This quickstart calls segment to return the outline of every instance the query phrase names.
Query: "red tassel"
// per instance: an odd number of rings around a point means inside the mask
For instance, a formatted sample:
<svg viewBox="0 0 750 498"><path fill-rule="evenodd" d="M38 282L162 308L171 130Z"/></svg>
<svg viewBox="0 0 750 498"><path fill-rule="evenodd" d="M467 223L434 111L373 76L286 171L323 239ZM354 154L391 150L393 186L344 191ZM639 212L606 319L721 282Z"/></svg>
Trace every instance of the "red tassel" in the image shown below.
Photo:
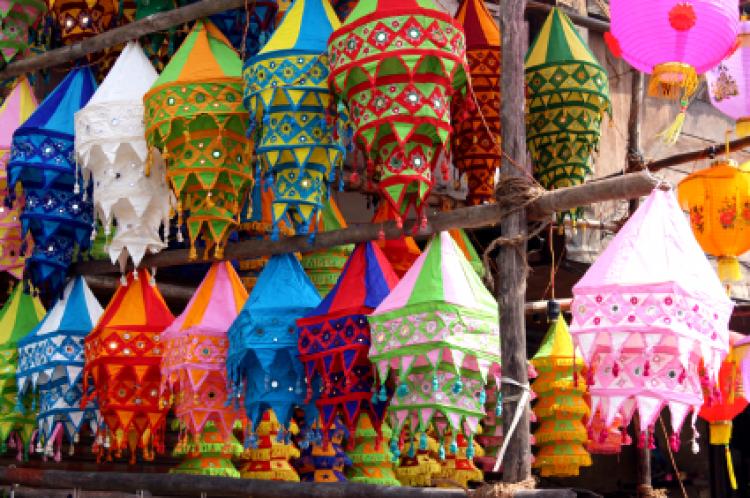
<svg viewBox="0 0 750 498"><path fill-rule="evenodd" d="M679 452L681 442L679 437L678 434L674 433L669 436L669 445L673 452Z"/></svg>
<svg viewBox="0 0 750 498"><path fill-rule="evenodd" d="M403 221L401 217L397 215L395 220L397 228L400 230L403 229Z"/></svg>
<svg viewBox="0 0 750 498"><path fill-rule="evenodd" d="M643 372L643 376L646 377L650 375L650 362L647 360L644 364Z"/></svg>
<svg viewBox="0 0 750 498"><path fill-rule="evenodd" d="M378 240L382 242L385 241L385 233L383 229L381 228L378 233Z"/></svg>
<svg viewBox="0 0 750 498"><path fill-rule="evenodd" d="M656 449L654 436L653 431L650 431L649 438L649 449L652 450Z"/></svg>
<svg viewBox="0 0 750 498"><path fill-rule="evenodd" d="M359 183L360 177L358 173L359 172L354 171L350 176L350 183L357 184Z"/></svg>
<svg viewBox="0 0 750 498"><path fill-rule="evenodd" d="M642 449L646 447L647 437L647 433L645 432L641 432L639 436L638 445L636 446L640 449Z"/></svg>
<svg viewBox="0 0 750 498"><path fill-rule="evenodd" d="M619 364L615 362L613 365L612 370L613 377L615 377L615 378L619 376Z"/></svg>

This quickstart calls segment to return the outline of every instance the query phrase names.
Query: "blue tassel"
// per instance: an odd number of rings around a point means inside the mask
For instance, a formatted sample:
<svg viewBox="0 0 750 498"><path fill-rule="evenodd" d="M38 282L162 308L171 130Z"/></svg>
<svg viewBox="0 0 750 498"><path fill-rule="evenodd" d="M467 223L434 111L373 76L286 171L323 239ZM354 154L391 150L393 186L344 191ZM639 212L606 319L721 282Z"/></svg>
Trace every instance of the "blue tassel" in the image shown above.
<svg viewBox="0 0 750 498"><path fill-rule="evenodd" d="M416 454L415 447L415 442L413 439L409 449L408 455L410 458L414 458Z"/></svg>
<svg viewBox="0 0 750 498"><path fill-rule="evenodd" d="M446 454L444 444L442 440L441 441L438 452L438 456L440 460L445 460L446 456Z"/></svg>
<svg viewBox="0 0 750 498"><path fill-rule="evenodd" d="M479 401L481 405L484 405L486 403L487 395L486 397L486 392L483 390L482 390L479 395Z"/></svg>
<svg viewBox="0 0 750 498"><path fill-rule="evenodd" d="M461 379L458 379L454 385L453 384L452 390L454 394L460 394L463 389L463 383Z"/></svg>
<svg viewBox="0 0 750 498"><path fill-rule="evenodd" d="M397 461L401 454L401 453L398 446L398 440L396 439L392 439L390 443L390 450L393 456L394 461Z"/></svg>
<svg viewBox="0 0 750 498"><path fill-rule="evenodd" d="M469 438L469 443L466 454L468 459L471 460L474 458L475 454L474 446L473 442L473 438Z"/></svg>
<svg viewBox="0 0 750 498"><path fill-rule="evenodd" d="M409 393L409 389L407 385L403 383L398 386L397 390L397 394L399 397L403 397L407 395Z"/></svg>
<svg viewBox="0 0 750 498"><path fill-rule="evenodd" d="M433 391L439 391L440 387L439 384L439 380L437 375L433 375L432 381L432 385Z"/></svg>
<svg viewBox="0 0 750 498"><path fill-rule="evenodd" d="M497 417L501 417L502 415L502 405L499 401L495 409L495 416Z"/></svg>
<svg viewBox="0 0 750 498"><path fill-rule="evenodd" d="M381 402L383 402L387 401L387 393L385 385L381 385L379 392L379 398Z"/></svg>
<svg viewBox="0 0 750 498"><path fill-rule="evenodd" d="M423 451L427 450L428 442L427 436L425 432L420 435L420 439L419 448L422 452Z"/></svg>
<svg viewBox="0 0 750 498"><path fill-rule="evenodd" d="M458 446L457 441L455 435L450 445L450 450L451 454L456 454L458 451Z"/></svg>

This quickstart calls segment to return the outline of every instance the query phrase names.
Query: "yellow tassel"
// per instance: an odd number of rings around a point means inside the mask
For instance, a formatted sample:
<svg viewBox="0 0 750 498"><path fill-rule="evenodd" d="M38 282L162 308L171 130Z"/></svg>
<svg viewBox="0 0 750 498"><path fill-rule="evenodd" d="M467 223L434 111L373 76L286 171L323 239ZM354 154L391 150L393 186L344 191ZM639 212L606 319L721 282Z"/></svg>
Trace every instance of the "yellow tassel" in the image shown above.
<svg viewBox="0 0 750 498"><path fill-rule="evenodd" d="M744 117L736 120L736 133L738 137L743 137L750 136L750 117Z"/></svg>
<svg viewBox="0 0 750 498"><path fill-rule="evenodd" d="M663 143L671 146L677 142L680 136L686 117L687 105L683 105L683 106L671 125L657 135L662 138Z"/></svg>
<svg viewBox="0 0 750 498"><path fill-rule="evenodd" d="M735 475L733 465L730 448L727 444L725 447L725 454L727 465L727 469L728 475L730 482L731 487L733 490L737 490L737 484Z"/></svg>
<svg viewBox="0 0 750 498"><path fill-rule="evenodd" d="M736 256L723 256L718 258L718 276L722 282L738 282L742 281L742 274L740 265Z"/></svg>

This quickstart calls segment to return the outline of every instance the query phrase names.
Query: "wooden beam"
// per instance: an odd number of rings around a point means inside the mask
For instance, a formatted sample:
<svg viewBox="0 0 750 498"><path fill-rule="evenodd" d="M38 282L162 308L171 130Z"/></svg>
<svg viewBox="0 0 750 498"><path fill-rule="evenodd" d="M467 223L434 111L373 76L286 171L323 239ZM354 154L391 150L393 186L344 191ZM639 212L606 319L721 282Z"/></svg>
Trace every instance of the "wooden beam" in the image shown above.
<svg viewBox="0 0 750 498"><path fill-rule="evenodd" d="M566 9L566 13L573 23L596 32L603 33L609 31L610 27L609 22L587 16L574 13ZM555 6L533 0L528 0L526 3L526 12L539 12L548 13Z"/></svg>
<svg viewBox="0 0 750 498"><path fill-rule="evenodd" d="M524 113L524 56L527 44L524 18L525 0L504 0L500 15L500 29L502 36L502 54L503 68L501 76L502 99L501 112L503 154L501 168L506 176L520 176L526 173L517 169L513 164L528 165ZM503 375L522 385L528 384L525 315L524 310L528 261L525 241L520 247L513 245L501 245L497 258L498 275L497 298L500 315L500 347ZM501 386L503 404L503 434L510 439L502 464L504 482L511 483L526 481L531 475L530 424L530 408L528 402L520 403L519 398L524 391L518 386L504 381ZM527 236L527 212L519 209L503 220L500 236L510 238ZM510 428L516 416L520 414L514 432Z"/></svg>
<svg viewBox="0 0 750 498"><path fill-rule="evenodd" d="M277 241L267 240L251 240L227 244L224 256L225 260L241 260L291 252L310 251L378 239L381 231L389 238L397 238L405 234L413 234L414 222L405 222L403 231L393 221L380 224L363 224L317 234L313 242L306 236L285 237ZM615 200L625 200L648 195L658 182L652 175L640 172L547 192L528 207L527 214L529 220L549 220L554 213L594 203ZM429 236L435 233L453 228L477 228L496 226L506 215L494 204L459 208L451 211L437 213L429 217L427 227L416 232L416 236ZM143 260L142 267L159 267L191 264L197 261L189 259L187 249L163 251L154 255L147 255ZM89 275L96 274L117 273L120 269L106 260L81 262L72 266L72 273Z"/></svg>
<svg viewBox="0 0 750 498"><path fill-rule="evenodd" d="M179 301L189 301L194 294L195 288L187 286L165 283L157 280L157 286L162 296L168 299L173 299ZM97 290L115 291L120 286L120 278L115 276L97 275L86 275L85 279L90 288Z"/></svg>
<svg viewBox="0 0 750 498"><path fill-rule="evenodd" d="M11 63L0 72L0 80L8 79L15 76L72 62L89 54L98 52L146 35L171 28L193 20L245 5L245 0L203 0L192 4L165 12L155 14L131 23L107 31L103 33L74 44L49 51ZM254 4L254 0L248 0L250 5Z"/></svg>
<svg viewBox="0 0 750 498"><path fill-rule="evenodd" d="M208 496L222 496L264 498L277 498L281 496L288 498L466 498L466 492L461 489L418 488L383 486L377 486L347 482L333 484L325 483L299 483L279 481L270 481L208 476L148 473L102 472L83 472L56 470L1 467L0 472L0 482L38 488L67 489L95 489L99 491L146 490L154 494L195 497L204 492Z"/></svg>

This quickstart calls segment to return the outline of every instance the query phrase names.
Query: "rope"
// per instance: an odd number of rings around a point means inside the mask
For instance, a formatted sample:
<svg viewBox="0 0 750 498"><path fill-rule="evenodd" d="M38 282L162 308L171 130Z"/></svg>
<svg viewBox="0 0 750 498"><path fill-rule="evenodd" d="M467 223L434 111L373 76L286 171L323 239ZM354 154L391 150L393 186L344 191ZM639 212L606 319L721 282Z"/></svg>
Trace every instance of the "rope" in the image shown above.
<svg viewBox="0 0 750 498"><path fill-rule="evenodd" d="M666 446L671 463L682 493L683 498L688 498L688 495L680 474L679 470L676 464L672 450L669 444L666 444ZM659 418L660 426L664 437L667 442L669 440L665 425L660 414ZM660 490L653 490L656 491L662 491Z"/></svg>
<svg viewBox="0 0 750 498"><path fill-rule="evenodd" d="M515 483L504 483L486 484L474 491L467 494L472 498L512 498L518 491L535 489L536 485L536 481L532 476L522 481Z"/></svg>
<svg viewBox="0 0 750 498"><path fill-rule="evenodd" d="M527 383L523 383L511 378L503 376L501 379L501 383L514 385L522 390L515 408L515 412L507 433L508 434L504 434L503 441L498 453L494 467L492 472L499 472L505 453L515 431L527 405L530 400L531 394L530 385ZM516 401L515 396L511 397L507 396L503 398L506 401Z"/></svg>

